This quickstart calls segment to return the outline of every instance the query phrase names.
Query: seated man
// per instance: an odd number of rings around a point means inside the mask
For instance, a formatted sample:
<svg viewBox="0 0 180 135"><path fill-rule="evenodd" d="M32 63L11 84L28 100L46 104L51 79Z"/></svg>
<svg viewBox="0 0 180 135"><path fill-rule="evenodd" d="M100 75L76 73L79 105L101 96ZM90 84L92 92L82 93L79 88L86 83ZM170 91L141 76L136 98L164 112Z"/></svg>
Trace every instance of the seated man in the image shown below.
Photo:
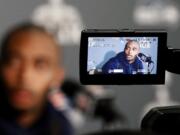
<svg viewBox="0 0 180 135"><path fill-rule="evenodd" d="M71 126L67 120L62 114L61 112L57 112L47 101L47 97L49 90L55 87L59 87L59 82L62 82L64 73L60 61L60 52L57 44L54 38L47 31L40 27L32 24L24 24L15 28L11 31L5 36L1 46L1 75L0 73L1 80L0 85L1 89L0 96L0 134L5 135L61 135L72 135L72 130Z"/></svg>
<svg viewBox="0 0 180 135"><path fill-rule="evenodd" d="M110 73L114 73L131 74L142 74L143 72L143 67L142 60L141 62L137 56L138 55L140 51L140 47L138 43L139 42L137 42L133 40L129 40L126 44L123 52L118 53L117 55L109 60L104 64L102 68L102 72L107 74Z"/></svg>

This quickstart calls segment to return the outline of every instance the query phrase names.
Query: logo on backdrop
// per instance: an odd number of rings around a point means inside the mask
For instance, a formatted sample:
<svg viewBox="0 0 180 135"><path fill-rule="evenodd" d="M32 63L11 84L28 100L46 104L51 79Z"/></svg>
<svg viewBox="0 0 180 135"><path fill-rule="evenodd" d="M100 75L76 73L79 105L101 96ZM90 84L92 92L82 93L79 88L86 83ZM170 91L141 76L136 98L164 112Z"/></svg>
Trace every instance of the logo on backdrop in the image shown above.
<svg viewBox="0 0 180 135"><path fill-rule="evenodd" d="M81 17L77 9L73 6L69 5L64 2L64 0L48 0L48 2L44 4L37 7L34 11L32 17L32 21L36 24L42 26L46 27L45 28L56 36L58 41L62 44L60 45L79 45L81 30L83 29L83 25Z"/></svg>

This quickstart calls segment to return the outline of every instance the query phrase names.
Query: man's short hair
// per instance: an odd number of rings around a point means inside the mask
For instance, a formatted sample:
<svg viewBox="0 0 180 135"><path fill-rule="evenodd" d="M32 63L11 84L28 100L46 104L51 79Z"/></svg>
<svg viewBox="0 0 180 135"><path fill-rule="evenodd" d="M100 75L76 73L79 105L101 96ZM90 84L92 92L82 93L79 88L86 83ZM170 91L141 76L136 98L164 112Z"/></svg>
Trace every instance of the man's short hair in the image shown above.
<svg viewBox="0 0 180 135"><path fill-rule="evenodd" d="M125 50L127 47L127 45L133 42L137 43L139 46L139 42L136 40L132 40L131 39L127 40L127 41L124 48Z"/></svg>
<svg viewBox="0 0 180 135"><path fill-rule="evenodd" d="M20 32L25 31L34 31L32 30L38 31L44 33L48 35L50 35L50 34L45 28L34 24L29 22L25 23L22 23L18 25L17 25L7 32L4 36L1 41L0 47L1 49L0 58L1 62L2 62L6 61L7 57L8 54L7 49L9 45L9 42L14 35Z"/></svg>

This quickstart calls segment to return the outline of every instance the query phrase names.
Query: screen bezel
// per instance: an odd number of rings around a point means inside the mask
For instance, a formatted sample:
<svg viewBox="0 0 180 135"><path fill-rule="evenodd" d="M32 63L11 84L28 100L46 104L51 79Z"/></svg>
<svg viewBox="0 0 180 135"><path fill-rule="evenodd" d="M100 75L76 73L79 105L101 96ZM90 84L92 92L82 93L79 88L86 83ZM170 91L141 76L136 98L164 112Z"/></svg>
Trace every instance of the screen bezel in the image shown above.
<svg viewBox="0 0 180 135"><path fill-rule="evenodd" d="M164 58L166 54L165 54L167 50L167 32L163 31L154 32L150 31L145 32L145 31L124 32L109 31L97 32L98 31L93 32L89 30L85 30L87 31L82 31L81 36L80 55L80 80L82 84L105 84L103 85L110 84L116 84L120 85L135 84L142 84L140 85L147 84L164 84L165 82L165 65ZM90 37L158 37L157 57L157 74L151 74L141 75L137 74L137 75L117 74L99 74L89 75L87 71L88 48L88 38Z"/></svg>

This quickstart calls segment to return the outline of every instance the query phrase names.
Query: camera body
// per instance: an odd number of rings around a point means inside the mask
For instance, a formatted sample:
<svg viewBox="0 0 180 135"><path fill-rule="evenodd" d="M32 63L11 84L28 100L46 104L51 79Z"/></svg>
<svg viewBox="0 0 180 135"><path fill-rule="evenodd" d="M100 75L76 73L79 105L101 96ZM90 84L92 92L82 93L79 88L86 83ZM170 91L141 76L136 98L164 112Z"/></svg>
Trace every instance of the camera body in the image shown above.
<svg viewBox="0 0 180 135"><path fill-rule="evenodd" d="M125 85L130 84L164 84L165 78L166 62L168 49L167 46L167 32L163 30L144 30L136 29L132 30L124 29L120 30L116 30L104 29L106 30L98 29L88 29L82 31L81 35L80 56L80 80L82 84L116 84L121 85L121 84Z"/></svg>

